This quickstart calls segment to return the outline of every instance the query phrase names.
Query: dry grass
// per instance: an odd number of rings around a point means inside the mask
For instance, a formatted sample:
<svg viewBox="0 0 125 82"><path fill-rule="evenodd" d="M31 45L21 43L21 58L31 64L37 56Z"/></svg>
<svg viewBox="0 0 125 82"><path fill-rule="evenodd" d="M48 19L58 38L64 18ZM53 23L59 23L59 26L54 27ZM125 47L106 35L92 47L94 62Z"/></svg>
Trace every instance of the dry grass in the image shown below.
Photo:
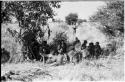
<svg viewBox="0 0 125 82"><path fill-rule="evenodd" d="M16 27L19 25L15 24L16 25L10 24L8 25L2 24L2 29L1 33L2 31L1 38L2 38L1 41L1 47L6 49L6 50L10 52L10 58L9 62L17 62L22 60L18 59L22 56L21 53L21 45L19 43L15 42L15 38L13 38L9 32L8 33L7 28L16 29Z"/></svg>
<svg viewBox="0 0 125 82"><path fill-rule="evenodd" d="M12 71L18 72L19 74L18 78L22 76L22 78L26 80L26 79L31 80L34 82L44 80L59 80L76 81L104 81L108 80L115 81L123 81L124 79L124 58L118 58L120 59L113 57L115 58L111 57L109 61L108 58L102 58L98 60L94 60L90 61L89 60L85 60L80 63L76 65L70 64L72 63L58 66L51 66L48 64L44 65L40 62L29 62L14 64L6 64L3 66L2 67L1 72L2 70L1 75L3 75L7 72ZM27 77L31 75L33 76L30 78ZM37 74L34 74L35 73Z"/></svg>
<svg viewBox="0 0 125 82"><path fill-rule="evenodd" d="M101 58L97 60L88 61L90 60L84 60L80 63L76 65L70 64L72 63L58 66L50 66L49 64L45 65L42 64L44 63L38 62L28 62L13 64L15 63L9 64L11 63L6 63L6 64L1 66L1 75L3 75L8 72L11 71L13 71L19 74L20 75L14 76L13 75L14 80L23 80L27 82L32 81L34 82L44 80L58 80L79 81L104 81L108 80L115 81L123 81L124 79L124 55L123 44L123 40L120 41L120 39L112 39L112 41L120 42L118 43L117 44L117 49L115 54L114 55L110 55L106 58ZM88 24L84 24L86 25L80 26L77 36L79 36L80 40L86 39L92 41L97 41L99 37L101 37L103 38L98 41L102 43L106 40L106 37L96 29L93 29L95 27L90 27L92 26ZM10 36L6 35L3 31L2 38L2 44L3 46L7 46L8 50L9 50L14 54L11 49L15 50L15 54L17 50L20 50L17 47L19 47L18 46ZM58 24L53 24L55 25L51 25L51 29L53 29L52 36L51 34L51 38L52 40L54 36L57 31L65 31L65 29L62 30L62 28L58 27ZM70 36L70 40L72 41L71 37L72 33L70 29L68 30L66 29L69 34L66 34ZM81 34L82 32L83 29L86 30L85 34ZM85 26L89 27L86 29L81 27L85 27ZM19 53L14 56L18 57ZM105 43L101 45L103 45L107 44L105 41ZM95 34L91 34L95 32L97 33ZM63 29L65 26L64 24L64 26ZM92 28L93 30L91 31ZM88 38L91 37L93 38ZM80 30L81 28L82 30ZM54 28L55 27L57 28Z"/></svg>

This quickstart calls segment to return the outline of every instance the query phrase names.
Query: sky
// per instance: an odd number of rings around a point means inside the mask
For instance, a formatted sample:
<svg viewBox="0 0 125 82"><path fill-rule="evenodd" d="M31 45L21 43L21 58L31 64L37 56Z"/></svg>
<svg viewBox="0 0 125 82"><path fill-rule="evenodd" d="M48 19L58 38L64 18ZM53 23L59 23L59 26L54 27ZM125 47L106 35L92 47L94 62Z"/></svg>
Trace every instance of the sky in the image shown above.
<svg viewBox="0 0 125 82"><path fill-rule="evenodd" d="M84 19L89 19L89 16L93 15L97 10L98 8L106 4L105 3L104 1L76 1L78 2L74 1L76 2L61 2L61 8L57 9L53 9L55 10L55 13L57 13L57 17L56 15L55 18L60 19L64 21L66 16L70 13L77 13L79 17L79 18Z"/></svg>

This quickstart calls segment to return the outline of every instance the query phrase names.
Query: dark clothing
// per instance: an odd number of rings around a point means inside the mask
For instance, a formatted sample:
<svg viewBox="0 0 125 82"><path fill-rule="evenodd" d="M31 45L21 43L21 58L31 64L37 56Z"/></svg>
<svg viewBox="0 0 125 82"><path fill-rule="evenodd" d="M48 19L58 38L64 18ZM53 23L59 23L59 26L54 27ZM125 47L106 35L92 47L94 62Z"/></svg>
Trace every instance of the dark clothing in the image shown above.
<svg viewBox="0 0 125 82"><path fill-rule="evenodd" d="M90 56L93 57L94 57L95 53L94 55L95 50L93 49L95 49L94 45L90 45L92 46L88 46L88 51Z"/></svg>
<svg viewBox="0 0 125 82"><path fill-rule="evenodd" d="M82 51L84 49L86 49L87 45L86 47L87 43L87 40L84 40L84 42L81 47Z"/></svg>
<svg viewBox="0 0 125 82"><path fill-rule="evenodd" d="M33 57L33 59L35 59L39 60L39 43L36 41L35 40L32 44Z"/></svg>
<svg viewBox="0 0 125 82"><path fill-rule="evenodd" d="M46 45L43 45L42 49L43 47L43 53L48 54L50 53L49 45L48 44L44 44Z"/></svg>
<svg viewBox="0 0 125 82"><path fill-rule="evenodd" d="M101 53L101 49L100 45L95 45L95 53L97 60L98 58Z"/></svg>
<svg viewBox="0 0 125 82"><path fill-rule="evenodd" d="M48 44L44 42L43 42L41 46L40 47L40 51L45 54L49 54L50 52L50 48Z"/></svg>
<svg viewBox="0 0 125 82"><path fill-rule="evenodd" d="M84 50L82 49L86 49L87 45L86 47L86 44L82 44L82 45L81 49Z"/></svg>

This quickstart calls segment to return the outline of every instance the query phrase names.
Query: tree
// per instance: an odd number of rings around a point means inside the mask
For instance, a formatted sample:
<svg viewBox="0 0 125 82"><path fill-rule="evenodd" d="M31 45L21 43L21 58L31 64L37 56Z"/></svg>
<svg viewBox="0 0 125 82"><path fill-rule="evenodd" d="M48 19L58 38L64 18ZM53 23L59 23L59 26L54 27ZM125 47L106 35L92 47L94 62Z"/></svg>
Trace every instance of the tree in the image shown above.
<svg viewBox="0 0 125 82"><path fill-rule="evenodd" d="M11 16L15 17L17 20L19 24L20 30L19 34L18 32L18 37L19 41L21 41L26 48L27 46L28 51L32 52L31 51L29 48L32 42L36 40L36 37L38 33L43 37L44 35L43 31L41 30L40 25L44 25L43 26L47 24L47 20L53 18L53 16L55 16L54 12L52 8L60 8L60 1L2 1L1 13L2 23L6 22L11 21ZM22 31L22 30L24 30L23 34Z"/></svg>
<svg viewBox="0 0 125 82"><path fill-rule="evenodd" d="M101 29L103 30L102 31L106 33L107 35L116 36L118 31L121 35L122 34L124 33L124 1L112 1L110 2L106 2L106 6L104 6L100 9L98 11L96 14L90 17L90 20L95 22L99 22L105 27Z"/></svg>
<svg viewBox="0 0 125 82"><path fill-rule="evenodd" d="M68 25L73 25L72 29L73 28L74 39L75 41L76 35L76 30L78 26L77 24L78 20L78 15L75 13L71 13L65 17L65 20Z"/></svg>
<svg viewBox="0 0 125 82"><path fill-rule="evenodd" d="M76 25L78 19L78 15L75 13L70 13L69 15L65 17L66 23L70 25Z"/></svg>

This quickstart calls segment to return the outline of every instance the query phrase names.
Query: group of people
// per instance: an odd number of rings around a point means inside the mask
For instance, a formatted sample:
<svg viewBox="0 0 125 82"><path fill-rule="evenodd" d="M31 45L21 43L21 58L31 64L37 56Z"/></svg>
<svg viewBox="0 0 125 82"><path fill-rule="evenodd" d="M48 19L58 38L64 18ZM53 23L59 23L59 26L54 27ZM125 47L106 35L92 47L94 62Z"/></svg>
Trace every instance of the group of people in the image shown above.
<svg viewBox="0 0 125 82"><path fill-rule="evenodd" d="M74 52L74 55L72 54L69 55L69 52L72 50L68 50L69 46L67 46L66 42L62 40L56 45L55 46L57 47L52 49L53 53L51 53L50 47L47 43L47 41L43 41L43 43L41 47L40 46L40 50L39 50L41 55L45 54L44 55L45 60L44 58L45 62L48 58L48 56L46 55L51 54L54 56L54 55L59 56L59 55L64 56L65 55L67 61L68 61L72 60L73 56L78 60L76 61L80 61L81 58L82 60L83 55L82 57L83 52L82 54L81 52L76 50L75 47L76 44L80 42L81 41L76 40L74 45L72 46L74 47L72 51ZM87 51L88 53L87 52L85 58L88 59L86 58L90 59L88 58L94 58L98 59L102 52L101 46L100 46L99 42L96 42L94 46L94 43L92 42L91 41L87 47L87 42L88 44L87 40L84 40L83 44L80 46L82 52L83 51ZM73 55L72 56L72 57L69 56Z"/></svg>
<svg viewBox="0 0 125 82"><path fill-rule="evenodd" d="M84 42L81 47L81 50L87 50L88 52L88 56L87 54L86 58L94 58L98 59L102 52L101 46L100 46L99 42L96 42L94 46L94 43L92 42L91 41L87 47L87 40L84 40Z"/></svg>
<svg viewBox="0 0 125 82"><path fill-rule="evenodd" d="M30 48L32 52L32 59L41 60L45 62L49 59L48 55L51 54L54 56L63 56L61 57L65 56L66 61L72 61L73 57L74 58L78 61L79 61L83 58L83 54L82 52L86 52L88 53L83 53L86 54L85 58L84 56L85 59L94 58L98 59L102 52L102 50L100 46L99 42L96 42L95 44L92 42L91 41L87 47L87 43L88 44L87 40L84 40L83 44L81 44L81 43L78 39L78 37L75 42L74 41L73 45L71 45L69 46L64 40L60 40L56 45L53 45L56 47L51 47L51 45L47 44L47 41L43 41L42 44L39 44L36 40L31 43L33 44L29 47L32 47ZM79 42L80 44L80 51L77 49L75 47ZM2 48L2 54L6 53L5 52L4 48L3 50ZM69 49L70 46L74 47L72 48L73 49ZM31 55L30 56L31 58Z"/></svg>
<svg viewBox="0 0 125 82"><path fill-rule="evenodd" d="M60 53L60 55L65 55L63 54L67 53L67 47L66 43L62 40L60 41L55 45L53 46L55 47L51 47L51 46L47 44L47 41L43 41L42 45L40 47L39 53L42 57L44 62L47 62L45 61L49 59L48 55L51 54L55 56L56 55L57 57Z"/></svg>

